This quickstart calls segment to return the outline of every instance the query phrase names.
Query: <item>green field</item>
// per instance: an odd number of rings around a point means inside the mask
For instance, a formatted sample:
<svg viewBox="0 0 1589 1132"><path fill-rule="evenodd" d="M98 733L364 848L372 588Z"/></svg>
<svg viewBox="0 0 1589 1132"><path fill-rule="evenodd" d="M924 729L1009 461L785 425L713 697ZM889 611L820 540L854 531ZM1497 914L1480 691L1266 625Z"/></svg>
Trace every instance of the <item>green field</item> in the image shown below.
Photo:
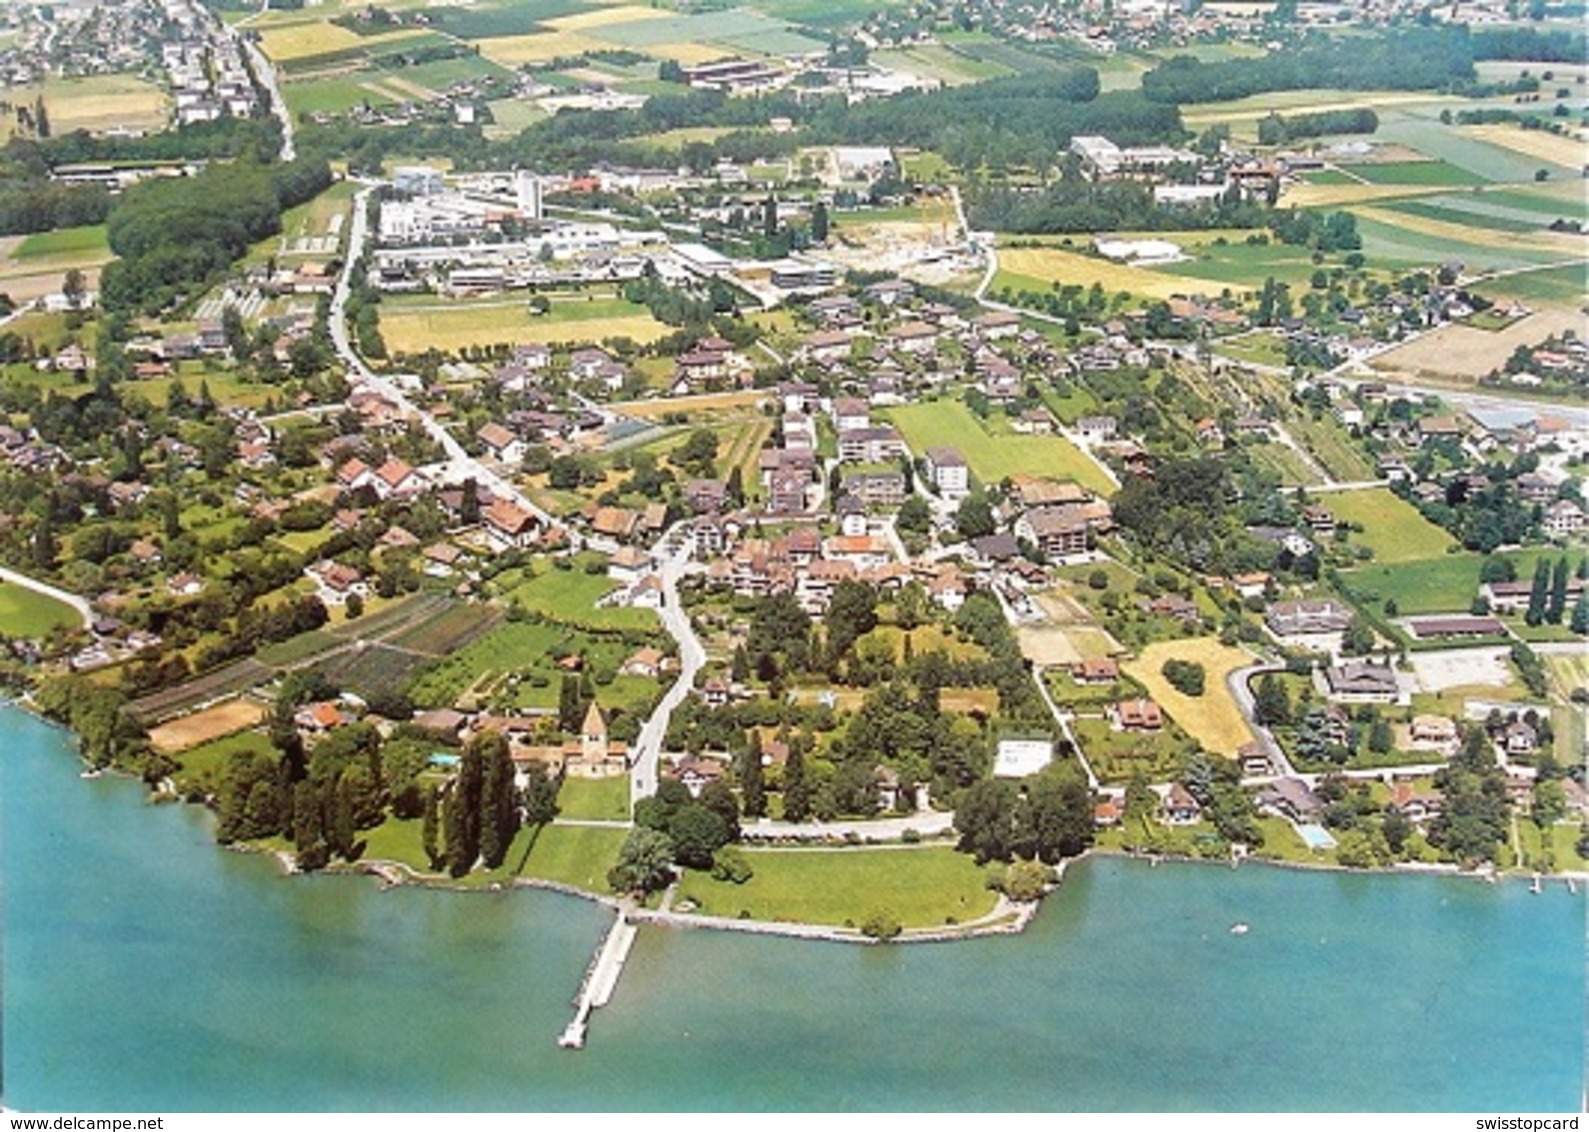
<svg viewBox="0 0 1589 1132"><path fill-rule="evenodd" d="M274 759L278 753L265 733L256 731L245 731L188 749L176 757L181 767L173 776L182 790L212 793L219 789L226 766L235 755L248 751L264 754Z"/></svg>
<svg viewBox="0 0 1589 1132"><path fill-rule="evenodd" d="M398 99L374 86L375 75L361 71L358 75L287 83L282 85L282 92L292 113L319 113L340 114L365 104L374 107L394 104Z"/></svg>
<svg viewBox="0 0 1589 1132"><path fill-rule="evenodd" d="M610 893L606 873L617 860L618 851L626 836L626 830L619 828L558 825L554 823L539 830L520 875L563 883L594 893Z"/></svg>
<svg viewBox="0 0 1589 1132"><path fill-rule="evenodd" d="M480 638L427 670L415 683L410 693L416 703L426 707L450 705L484 675L527 669L550 662L552 651L568 637L566 631L556 626L523 622L507 622L496 626Z"/></svg>
<svg viewBox="0 0 1589 1132"><path fill-rule="evenodd" d="M627 775L605 778L566 778L560 787L557 800L561 817L575 819L625 821L629 819L630 784Z"/></svg>
<svg viewBox="0 0 1589 1132"><path fill-rule="evenodd" d="M1480 570L1484 557L1473 552L1396 565L1370 566L1340 573L1342 584L1358 599L1376 603L1394 599L1400 615L1467 612L1478 590ZM1508 553L1501 556L1514 562L1518 578L1531 578L1535 562L1542 557L1553 562L1562 555L1560 551L1548 549Z"/></svg>
<svg viewBox="0 0 1589 1132"><path fill-rule="evenodd" d="M996 896L985 887L983 873L970 858L945 846L915 849L752 850L745 854L755 873L744 885L715 881L705 874L688 870L680 885L678 900L693 900L703 914L831 925L857 925L882 908L894 913L905 927L929 927L972 920L993 910Z"/></svg>
<svg viewBox="0 0 1589 1132"><path fill-rule="evenodd" d="M26 236L12 254L18 260L95 257L109 257L105 225L92 225L36 233Z"/></svg>
<svg viewBox="0 0 1589 1132"><path fill-rule="evenodd" d="M1474 288L1478 293L1487 297L1510 297L1526 302L1579 305L1589 287L1589 265L1580 263L1509 275L1493 281L1477 284Z"/></svg>
<svg viewBox="0 0 1589 1132"><path fill-rule="evenodd" d="M1519 219L1490 212L1446 206L1422 199L1395 202L1385 205L1389 210L1412 216L1445 222L1470 225L1478 228L1507 233L1520 233L1537 231L1545 225L1541 218Z"/></svg>
<svg viewBox="0 0 1589 1132"><path fill-rule="evenodd" d="M936 401L890 407L884 415L900 429L913 453L920 455L928 447L949 445L958 448L967 461L973 474L985 484L994 484L1013 474L1026 474L1073 480L1100 494L1109 495L1116 489L1100 468L1070 442L1058 436L1020 435L997 435L990 433L961 401Z"/></svg>
<svg viewBox="0 0 1589 1132"><path fill-rule="evenodd" d="M669 328L655 319L645 307L620 298L580 295L551 297L551 310L545 315L531 315L523 298L438 302L435 297L389 298L380 304L380 329L389 350L412 353L432 348L451 351L474 345L539 342L593 342L610 337L626 337L646 343L669 334Z"/></svg>
<svg viewBox="0 0 1589 1132"><path fill-rule="evenodd" d="M45 637L58 628L74 629L80 627L82 620L74 608L47 596L9 582L0 582L0 635L17 638L36 639Z"/></svg>
<svg viewBox="0 0 1589 1132"><path fill-rule="evenodd" d="M601 630L657 629L658 620L654 611L617 606L597 608L595 603L616 588L618 584L603 573L587 574L580 564L569 570L557 569L543 563L537 565L538 573L504 596L510 601L517 601L526 610L554 621Z"/></svg>
<svg viewBox="0 0 1589 1132"><path fill-rule="evenodd" d="M1363 532L1353 534L1352 541L1373 550L1374 561L1389 564L1444 558L1448 547L1455 542L1449 533L1424 518L1414 506L1385 488L1374 488L1369 490L1323 494L1316 501L1329 509L1339 521L1360 524L1365 528Z"/></svg>
<svg viewBox="0 0 1589 1132"><path fill-rule="evenodd" d="M1342 169L1372 184L1389 185L1473 185L1486 183L1487 179L1456 165L1436 160L1341 165Z"/></svg>

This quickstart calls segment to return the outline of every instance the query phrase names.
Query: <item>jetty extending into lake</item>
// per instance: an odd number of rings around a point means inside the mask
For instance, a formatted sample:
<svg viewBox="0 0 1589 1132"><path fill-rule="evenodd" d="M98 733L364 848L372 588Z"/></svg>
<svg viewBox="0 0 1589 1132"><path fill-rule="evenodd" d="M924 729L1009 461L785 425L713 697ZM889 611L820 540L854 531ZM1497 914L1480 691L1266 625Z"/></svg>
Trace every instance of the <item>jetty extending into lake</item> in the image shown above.
<svg viewBox="0 0 1589 1132"><path fill-rule="evenodd" d="M581 1049L584 1044L592 1011L609 1003L638 931L637 926L621 912L604 938L587 970L580 991L575 1000L575 1016L559 1037L558 1044L564 1048Z"/></svg>

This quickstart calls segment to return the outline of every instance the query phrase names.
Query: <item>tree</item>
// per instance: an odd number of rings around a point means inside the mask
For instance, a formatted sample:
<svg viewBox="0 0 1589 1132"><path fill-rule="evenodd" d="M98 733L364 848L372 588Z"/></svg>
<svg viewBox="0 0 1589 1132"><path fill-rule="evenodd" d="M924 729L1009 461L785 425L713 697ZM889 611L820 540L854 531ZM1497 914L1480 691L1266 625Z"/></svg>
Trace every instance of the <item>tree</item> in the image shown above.
<svg viewBox="0 0 1589 1132"><path fill-rule="evenodd" d="M1536 564L1531 585L1530 597L1525 616L1526 625L1539 626L1545 619L1550 599L1551 567L1547 560L1541 558Z"/></svg>
<svg viewBox="0 0 1589 1132"><path fill-rule="evenodd" d="M897 914L886 908L877 908L870 913L860 926L860 932L869 938L880 941L887 941L895 938L901 934L903 926Z"/></svg>
<svg viewBox="0 0 1589 1132"><path fill-rule="evenodd" d="M1289 692L1277 673L1270 672L1264 674L1260 679L1255 697L1255 715L1260 724L1271 727L1288 725L1292 720L1292 709Z"/></svg>
<svg viewBox="0 0 1589 1132"><path fill-rule="evenodd" d="M615 891L629 893L643 893L666 888L673 880L673 844L665 833L638 825L630 831L620 849L617 863L608 872L608 883Z"/></svg>
<svg viewBox="0 0 1589 1132"><path fill-rule="evenodd" d="M1570 628L1573 633L1581 635L1589 634L1589 590L1582 593L1573 608L1570 623Z"/></svg>
<svg viewBox="0 0 1589 1132"><path fill-rule="evenodd" d="M755 874L742 850L735 846L727 845L717 850L713 857L710 872L714 880L738 884L743 884Z"/></svg>
<svg viewBox="0 0 1589 1132"><path fill-rule="evenodd" d="M1202 664L1172 658L1164 662L1161 668L1161 673L1170 684L1179 691L1188 696L1201 696L1205 690L1206 672Z"/></svg>
<svg viewBox="0 0 1589 1132"><path fill-rule="evenodd" d="M813 207L811 217L811 238L814 244L824 244L828 240L830 225L830 220L828 208L825 202L819 200Z"/></svg>
<svg viewBox="0 0 1589 1132"><path fill-rule="evenodd" d="M776 238L779 230L777 201L775 194L769 194L763 205L763 235L770 240Z"/></svg>
<svg viewBox="0 0 1589 1132"><path fill-rule="evenodd" d="M877 626L876 603L876 591L869 583L844 578L835 586L825 618L829 656L833 665L848 652L856 640L868 633Z"/></svg>
<svg viewBox="0 0 1589 1132"><path fill-rule="evenodd" d="M518 809L514 786L514 770L505 738L499 732L487 731L480 738L481 775L479 829L480 851L483 864L489 869L501 866L518 826Z"/></svg>
<svg viewBox="0 0 1589 1132"><path fill-rule="evenodd" d="M1004 780L994 779L976 782L964 792L955 812L954 824L960 835L958 846L960 851L973 853L978 864L984 864L991 860L1008 860L1012 854L1015 833L1014 818L1016 796L1014 784Z"/></svg>
<svg viewBox="0 0 1589 1132"><path fill-rule="evenodd" d="M1342 635L1341 652L1343 656L1359 656L1367 654L1373 649L1376 639L1372 624L1358 612L1352 618Z"/></svg>
<svg viewBox="0 0 1589 1132"><path fill-rule="evenodd" d="M1011 864L1004 874L1003 891L1012 900L1029 903L1038 900L1053 881L1054 873L1052 868L1037 860L1020 860Z"/></svg>
<svg viewBox="0 0 1589 1132"><path fill-rule="evenodd" d="M966 496L959 505L955 517L956 528L963 538L970 539L993 534L996 529L996 523L991 502L983 492L977 491Z"/></svg>
<svg viewBox="0 0 1589 1132"><path fill-rule="evenodd" d="M921 496L912 494L903 501L896 515L896 526L898 530L913 534L924 535L931 530L932 516L930 505Z"/></svg>
<svg viewBox="0 0 1589 1132"><path fill-rule="evenodd" d="M586 709L581 693L579 677L566 672L560 679L558 711L558 728L566 734L578 734L583 726L583 719Z"/></svg>
<svg viewBox="0 0 1589 1132"><path fill-rule="evenodd" d="M792 822L804 822L809 815L811 799L810 790L806 777L802 745L791 742L788 756L784 769L782 793L783 799L783 817Z"/></svg>
<svg viewBox="0 0 1589 1132"><path fill-rule="evenodd" d="M83 272L75 267L65 273L62 284L61 293L69 309L74 310L80 309L86 292L86 281Z"/></svg>
<svg viewBox="0 0 1589 1132"><path fill-rule="evenodd" d="M714 852L731 841L729 830L719 815L699 802L692 801L679 809L669 822L667 834L673 846L675 861L687 868L710 869Z"/></svg>
<svg viewBox="0 0 1589 1132"><path fill-rule="evenodd" d="M1567 557L1560 557L1552 568L1551 590L1545 612L1545 621L1554 625L1561 624L1566 610L1570 572Z"/></svg>
<svg viewBox="0 0 1589 1132"><path fill-rule="evenodd" d="M766 815L766 801L764 781L762 745L759 732L751 730L748 749L740 756L739 774L741 786L740 804L744 817L759 818Z"/></svg>
<svg viewBox="0 0 1589 1132"><path fill-rule="evenodd" d="M1382 716L1376 713L1370 728L1367 744L1369 749L1377 754L1385 754L1392 750L1394 744L1392 728L1388 720Z"/></svg>
<svg viewBox="0 0 1589 1132"><path fill-rule="evenodd" d="M437 792L434 788L426 786L424 790L424 803L422 823L422 845L431 869L439 868L443 860L439 847L439 808Z"/></svg>
<svg viewBox="0 0 1589 1132"><path fill-rule="evenodd" d="M530 762L525 769L526 783L522 791L523 821L529 825L545 825L554 820L560 811L557 801L558 782L549 776L544 765L538 762Z"/></svg>

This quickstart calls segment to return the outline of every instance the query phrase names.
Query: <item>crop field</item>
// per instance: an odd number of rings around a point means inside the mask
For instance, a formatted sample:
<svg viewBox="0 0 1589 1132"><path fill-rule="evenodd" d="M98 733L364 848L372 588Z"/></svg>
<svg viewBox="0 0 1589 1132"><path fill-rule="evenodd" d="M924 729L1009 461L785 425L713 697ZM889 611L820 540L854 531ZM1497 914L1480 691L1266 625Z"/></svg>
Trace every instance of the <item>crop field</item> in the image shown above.
<svg viewBox="0 0 1589 1132"><path fill-rule="evenodd" d="M624 336L645 344L671 333L668 327L655 319L644 306L619 299L585 301L553 298L550 314L531 315L523 298L439 304L432 299L423 303L403 303L388 299L380 305L380 330L390 351L419 352L429 348L456 351L468 346L502 343L583 343Z"/></svg>
<svg viewBox="0 0 1589 1132"><path fill-rule="evenodd" d="M1430 158L1440 160L1485 180L1500 183L1532 183L1537 169L1545 164L1554 178L1578 177L1576 167L1554 164L1471 134L1467 128L1458 129L1439 123L1436 110L1432 107L1388 112L1380 108L1381 125L1376 137L1383 142L1394 142L1409 146Z"/></svg>
<svg viewBox="0 0 1589 1132"><path fill-rule="evenodd" d="M1483 296L1493 299L1507 297L1544 306L1578 307L1589 290L1589 264L1578 263L1554 268L1537 269L1510 275L1500 279L1475 284L1473 289Z"/></svg>
<svg viewBox="0 0 1589 1132"><path fill-rule="evenodd" d="M1466 613L1478 591L1483 556L1474 552L1394 565L1373 565L1340 573L1341 582L1355 599L1373 604L1393 599L1401 616L1440 613ZM1542 557L1553 562L1561 553L1550 549L1508 553L1501 556L1514 562L1517 577L1524 579L1531 577L1535 562Z"/></svg>
<svg viewBox="0 0 1589 1132"><path fill-rule="evenodd" d="M913 453L919 454L929 447L946 445L957 447L968 462L972 473L985 484L995 484L1010 475L1021 473L1071 479L1100 494L1113 494L1114 485L1097 465L1070 442L1058 436L1026 435L992 435L964 404L956 401L936 401L891 407L885 415L899 427Z"/></svg>
<svg viewBox="0 0 1589 1132"><path fill-rule="evenodd" d="M1371 548L1376 562L1392 564L1444 557L1453 540L1450 534L1423 517L1414 506L1384 487L1360 491L1331 493L1318 496L1317 501L1331 511L1338 520L1363 525L1364 532L1352 534L1352 542Z"/></svg>
<svg viewBox="0 0 1589 1132"><path fill-rule="evenodd" d="M567 637L566 631L555 626L522 622L511 622L497 625L465 647L452 651L440 663L426 671L413 685L411 693L416 703L427 706L450 706L464 693L484 677L530 668L548 662L552 653Z"/></svg>
<svg viewBox="0 0 1589 1132"><path fill-rule="evenodd" d="M1225 102L1197 104L1184 110L1183 118L1188 129L1200 130L1217 123L1229 123L1234 134L1249 138L1255 137L1257 122L1271 113L1314 112L1349 109L1374 108L1383 118L1387 108L1413 105L1434 107L1436 112L1443 105L1459 105L1459 100L1442 98L1425 92L1391 91L1354 91L1323 89L1304 89L1268 92Z"/></svg>
<svg viewBox="0 0 1589 1132"><path fill-rule="evenodd" d="M331 683L367 699L393 694L402 690L431 658L380 643L362 644L358 647L336 653L316 666Z"/></svg>
<svg viewBox="0 0 1589 1132"><path fill-rule="evenodd" d="M509 0L509 2L474 4L467 7L457 6L430 7L427 11L433 25L450 34L470 40L516 35L533 30L536 25L578 14L591 8L581 0Z"/></svg>
<svg viewBox="0 0 1589 1132"><path fill-rule="evenodd" d="M159 130L169 123L172 100L160 85L132 74L122 73L69 78L50 78L45 84L6 88L5 98L15 105L32 102L43 95L53 135L62 136L76 130L101 131L117 127L145 130ZM0 118L0 142L8 138L15 119L7 115Z"/></svg>
<svg viewBox="0 0 1589 1132"><path fill-rule="evenodd" d="M494 120L482 129L489 141L514 136L529 126L547 117L546 112L532 102L514 98L492 100L486 104Z"/></svg>
<svg viewBox="0 0 1589 1132"><path fill-rule="evenodd" d="M984 883L983 872L969 856L944 846L903 850L829 849L793 850L750 850L745 855L755 874L742 885L713 880L706 874L688 870L680 886L678 900L692 900L702 914L735 917L747 912L754 919L834 925L858 925L875 912L887 908L906 927L928 927L971 920L992 911L996 898Z"/></svg>
<svg viewBox="0 0 1589 1132"><path fill-rule="evenodd" d="M1189 276L1173 276L1158 270L1116 263L1102 258L1055 246L1000 248L997 253L1000 269L993 285L995 289L1003 286L1046 293L1056 283L1080 285L1085 288L1098 284L1111 294L1123 292L1150 298L1165 299L1197 290L1217 294L1225 285L1214 280Z"/></svg>
<svg viewBox="0 0 1589 1132"><path fill-rule="evenodd" d="M1227 674L1254 662L1252 656L1242 649L1221 644L1215 637L1158 642L1145 647L1136 659L1122 663L1122 671L1142 683L1149 695L1193 738L1206 750L1232 756L1254 737L1225 683ZM1171 658L1203 664L1206 673L1205 690L1201 696L1190 697L1171 686L1161 673L1161 665Z"/></svg>
<svg viewBox="0 0 1589 1132"><path fill-rule="evenodd" d="M0 582L0 633L6 636L31 639L43 638L57 628L76 629L83 621L75 609L51 597L9 582Z"/></svg>
<svg viewBox="0 0 1589 1132"><path fill-rule="evenodd" d="M1206 238L1197 238L1182 244L1183 252L1194 258L1182 262L1164 265L1153 269L1165 275L1185 278L1189 284L1205 288L1228 284L1236 291L1261 289L1265 277L1273 276L1276 280L1297 287L1305 287L1318 265L1313 263L1309 248L1272 241L1262 244L1246 244L1244 235L1221 244ZM1179 243L1177 233L1162 237Z"/></svg>
<svg viewBox="0 0 1589 1132"><path fill-rule="evenodd" d="M1469 272L1562 264L1582 257L1580 238L1543 232L1528 236L1484 231L1465 224L1449 223L1406 215L1385 209L1365 208L1355 209L1364 252L1375 266L1401 265L1427 266L1455 259L1463 263Z"/></svg>
<svg viewBox="0 0 1589 1132"><path fill-rule="evenodd" d="M408 627L386 639L388 643L397 647L440 656L452 654L487 632L495 625L501 614L491 607L460 602L446 609L438 615Z"/></svg>
<svg viewBox="0 0 1589 1132"><path fill-rule="evenodd" d="M1537 231L1546 225L1544 219L1534 214L1521 219L1499 213L1492 209L1472 209L1444 203L1426 198L1400 201L1388 206L1389 210L1408 216L1454 224L1467 225L1504 233L1520 233Z"/></svg>
<svg viewBox="0 0 1589 1132"><path fill-rule="evenodd" d="M150 730L149 739L154 749L163 753L177 753L258 725L265 717L265 710L259 702L243 699L234 699L196 713L170 721Z"/></svg>
<svg viewBox="0 0 1589 1132"><path fill-rule="evenodd" d="M942 44L930 43L903 48L890 48L873 53L871 59L879 66L935 80L949 86L960 85L1008 75L1013 73L1000 63L979 60Z"/></svg>
<svg viewBox="0 0 1589 1132"><path fill-rule="evenodd" d="M712 393L614 403L611 407L626 416L642 419L659 418L674 413L681 413L693 420L699 415L740 411L758 406L769 397L766 391L746 390L732 392Z"/></svg>
<svg viewBox="0 0 1589 1132"><path fill-rule="evenodd" d="M248 658L212 671L178 686L133 701L127 710L145 724L155 724L191 710L199 705L235 695L266 682L275 675L274 671L258 661Z"/></svg>
<svg viewBox="0 0 1589 1132"><path fill-rule="evenodd" d="M1586 147L1581 141L1542 130L1525 130L1511 123L1463 127L1461 133L1485 143L1496 145L1548 163L1566 167L1582 166L1586 158Z"/></svg>
<svg viewBox="0 0 1589 1132"><path fill-rule="evenodd" d="M401 29L377 35L363 36L326 20L310 20L267 27L260 30L260 47L272 61L284 63L346 51L360 52L425 34L414 29Z"/></svg>
<svg viewBox="0 0 1589 1132"><path fill-rule="evenodd" d="M1503 366L1518 346L1538 344L1550 335L1570 331L1584 333L1584 317L1573 310L1553 309L1538 311L1500 330L1489 331L1459 324L1445 326L1375 358L1372 364L1379 371L1445 375L1461 379L1473 380ZM1516 294L1515 282L1527 276L1509 276L1498 281L1501 290L1508 294Z"/></svg>
<svg viewBox="0 0 1589 1132"><path fill-rule="evenodd" d="M1458 166L1442 161L1419 161L1352 164L1340 164L1342 169L1370 183L1386 185L1428 185L1451 186L1485 184L1486 179Z"/></svg>

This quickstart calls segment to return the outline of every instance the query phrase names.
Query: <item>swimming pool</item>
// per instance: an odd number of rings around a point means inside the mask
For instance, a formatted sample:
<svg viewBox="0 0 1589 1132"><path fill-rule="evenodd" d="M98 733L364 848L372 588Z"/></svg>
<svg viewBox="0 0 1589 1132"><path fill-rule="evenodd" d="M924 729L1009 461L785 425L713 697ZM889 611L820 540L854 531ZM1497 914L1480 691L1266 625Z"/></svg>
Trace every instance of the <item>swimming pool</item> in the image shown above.
<svg viewBox="0 0 1589 1132"><path fill-rule="evenodd" d="M1329 832L1321 826L1313 824L1298 824L1295 828L1310 850L1327 850L1336 846L1337 842Z"/></svg>

